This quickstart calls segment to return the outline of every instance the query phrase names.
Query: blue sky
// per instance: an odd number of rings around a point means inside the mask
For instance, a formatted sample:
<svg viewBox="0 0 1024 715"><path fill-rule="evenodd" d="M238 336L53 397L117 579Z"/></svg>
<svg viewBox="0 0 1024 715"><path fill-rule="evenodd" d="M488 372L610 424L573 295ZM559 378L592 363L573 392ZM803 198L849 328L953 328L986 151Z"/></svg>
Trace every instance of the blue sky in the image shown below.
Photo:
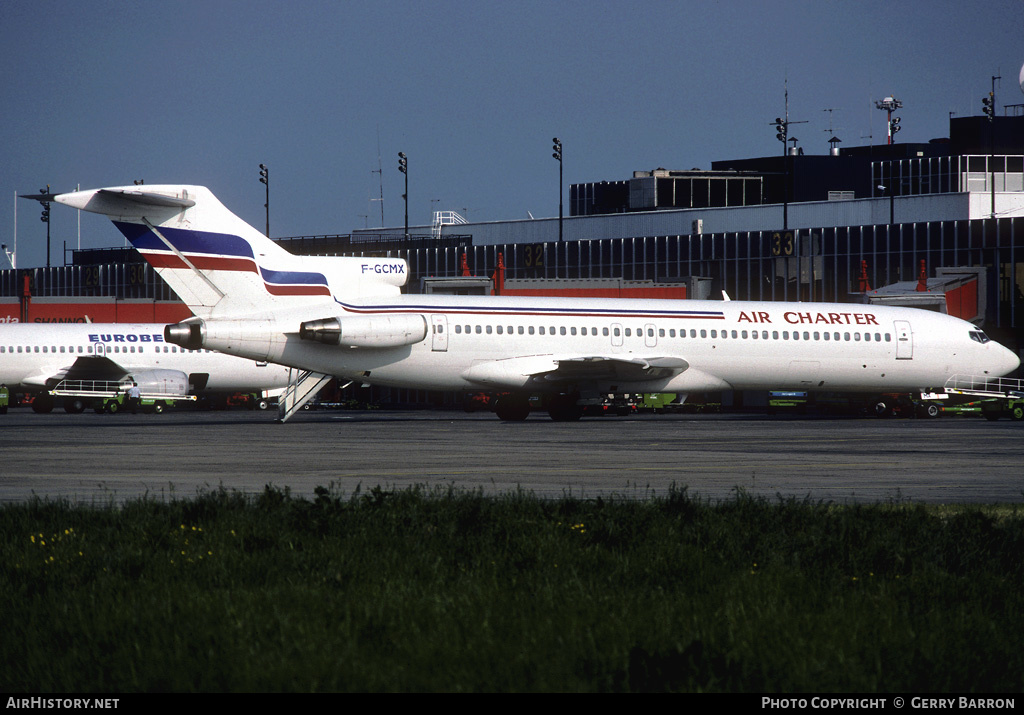
<svg viewBox="0 0 1024 715"><path fill-rule="evenodd" d="M334 2L202 1L4 0L0 5L0 241L13 244L15 193L33 193L47 184L58 191L133 183L206 184L231 209L258 228L265 222L258 163L270 166L272 236L338 233L380 224L379 182L383 179L385 226L403 224L398 151L409 155L410 223L428 223L432 209L452 209L479 221L556 215L558 211L558 165L551 155L552 136L563 141L566 203L569 183L629 178L634 170L708 168L714 160L772 155L781 151L770 122L784 111L784 83L788 77L790 118L809 122L791 128L806 153L826 153L829 117L844 146L884 142L884 115L872 102L893 92L903 102L901 142L948 136L948 115L978 115L992 75L1001 74L996 107L1024 102L1017 78L1024 59L1024 3L1019 0L777 1L576 2L563 0ZM28 268L45 264L45 232L36 203L18 200L18 264ZM76 211L55 205L52 213L53 263L61 263L60 246L79 241ZM107 220L89 215L82 218L83 247L123 245Z"/></svg>

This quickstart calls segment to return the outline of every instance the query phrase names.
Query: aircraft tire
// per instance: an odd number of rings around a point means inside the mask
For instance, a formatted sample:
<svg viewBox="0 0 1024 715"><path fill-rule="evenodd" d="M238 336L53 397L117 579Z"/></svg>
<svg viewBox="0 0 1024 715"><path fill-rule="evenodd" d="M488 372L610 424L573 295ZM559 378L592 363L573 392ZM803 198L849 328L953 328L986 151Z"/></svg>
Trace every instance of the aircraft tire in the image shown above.
<svg viewBox="0 0 1024 715"><path fill-rule="evenodd" d="M79 414L85 411L86 405L82 399L78 398L66 398L63 405L65 412L72 414Z"/></svg>
<svg viewBox="0 0 1024 715"><path fill-rule="evenodd" d="M574 394L566 394L553 397L549 405L548 413L552 420L557 421L577 421L583 416L583 410L577 403L578 397Z"/></svg>
<svg viewBox="0 0 1024 715"><path fill-rule="evenodd" d="M51 412L54 406L52 397L48 394L40 394L32 401L32 408L35 413L40 414L47 414Z"/></svg>
<svg viewBox="0 0 1024 715"><path fill-rule="evenodd" d="M495 413L501 421L523 421L527 419L530 409L528 398L503 397L498 399L495 409Z"/></svg>

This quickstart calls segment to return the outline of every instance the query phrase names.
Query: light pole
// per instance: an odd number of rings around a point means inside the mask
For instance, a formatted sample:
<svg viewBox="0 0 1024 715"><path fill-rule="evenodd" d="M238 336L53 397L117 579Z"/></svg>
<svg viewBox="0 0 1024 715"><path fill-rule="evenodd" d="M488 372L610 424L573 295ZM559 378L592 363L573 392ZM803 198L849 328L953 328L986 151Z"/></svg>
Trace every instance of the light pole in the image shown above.
<svg viewBox="0 0 1024 715"><path fill-rule="evenodd" d="M40 220L46 224L47 234L47 256L46 267L50 269L51 263L51 243L50 220L50 201L45 200L41 202L42 204L42 212ZM48 196L50 192L50 185L47 185L45 189L40 189L40 195Z"/></svg>
<svg viewBox="0 0 1024 715"><path fill-rule="evenodd" d="M405 220L404 227L405 236L407 239L409 235L408 222L408 184L407 155L403 152L398 152L399 160L399 171L404 174L405 188L405 192L402 196L405 206Z"/></svg>
<svg viewBox="0 0 1024 715"><path fill-rule="evenodd" d="M260 172L260 182L264 184L266 188L266 199L265 203L266 215L266 236L269 238L270 233L269 228L269 170L264 163L259 164Z"/></svg>
<svg viewBox="0 0 1024 715"><path fill-rule="evenodd" d="M787 145L788 141L788 104L787 106L787 117L785 121L780 117L775 118L774 124L777 132L776 136L783 146L784 173L783 212L783 231L788 230L788 206L789 184L789 164L788 149ZM788 101L788 92L787 94L787 103Z"/></svg>
<svg viewBox="0 0 1024 715"><path fill-rule="evenodd" d="M563 171L562 144L556 136L553 140L553 152L552 156L559 162L559 242L563 241Z"/></svg>
<svg viewBox="0 0 1024 715"><path fill-rule="evenodd" d="M995 177L994 130L995 97L994 92L996 80L1001 79L1001 76L991 76L992 88L988 96L983 99L983 112L987 115L989 123L990 145L990 156L989 158L991 178L991 185L990 189L991 197L991 217L995 218L996 214L995 205Z"/></svg>
<svg viewBox="0 0 1024 715"><path fill-rule="evenodd" d="M891 95L881 100L875 100L876 107L887 112L887 123L888 135L887 144L891 146L894 142L894 136L900 129L899 125L900 121L899 117L893 118L892 113L903 106L901 101Z"/></svg>

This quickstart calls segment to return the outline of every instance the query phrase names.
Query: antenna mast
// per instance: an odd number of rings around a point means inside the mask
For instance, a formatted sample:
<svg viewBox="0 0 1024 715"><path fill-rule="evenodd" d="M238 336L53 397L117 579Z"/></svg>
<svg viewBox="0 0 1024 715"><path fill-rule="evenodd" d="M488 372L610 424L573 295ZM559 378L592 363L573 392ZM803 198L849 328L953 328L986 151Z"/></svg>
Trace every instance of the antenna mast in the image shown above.
<svg viewBox="0 0 1024 715"><path fill-rule="evenodd" d="M382 164L379 131L379 126L378 124L377 133L378 155L378 170L371 170L371 173L377 173L379 176L379 199L370 199L370 202L380 201L381 225L379 226L384 227L384 212L383 195L382 172Z"/></svg>

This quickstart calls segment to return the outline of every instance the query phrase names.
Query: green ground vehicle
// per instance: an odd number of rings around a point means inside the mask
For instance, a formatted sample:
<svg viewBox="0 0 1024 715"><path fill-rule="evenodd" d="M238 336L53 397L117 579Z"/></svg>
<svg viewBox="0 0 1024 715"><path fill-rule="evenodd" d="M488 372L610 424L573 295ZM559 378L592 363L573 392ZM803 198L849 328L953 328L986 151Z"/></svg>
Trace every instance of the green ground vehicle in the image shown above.
<svg viewBox="0 0 1024 715"><path fill-rule="evenodd" d="M1024 420L1024 399L992 399L981 402L981 411L984 417L992 422L1002 417L1006 417L1016 421L1020 421Z"/></svg>
<svg viewBox="0 0 1024 715"><path fill-rule="evenodd" d="M57 400L61 401L66 412L71 413L79 413L91 408L97 413L105 413L114 414L126 409L160 414L168 407L180 401L195 401L196 397L192 395L154 392L141 392L137 406L129 406L127 391L132 382L129 375L129 379L117 381L83 380L66 380L61 382L52 390L37 398L33 404L33 409L37 412L49 411ZM44 402L41 409L37 409L35 402Z"/></svg>

